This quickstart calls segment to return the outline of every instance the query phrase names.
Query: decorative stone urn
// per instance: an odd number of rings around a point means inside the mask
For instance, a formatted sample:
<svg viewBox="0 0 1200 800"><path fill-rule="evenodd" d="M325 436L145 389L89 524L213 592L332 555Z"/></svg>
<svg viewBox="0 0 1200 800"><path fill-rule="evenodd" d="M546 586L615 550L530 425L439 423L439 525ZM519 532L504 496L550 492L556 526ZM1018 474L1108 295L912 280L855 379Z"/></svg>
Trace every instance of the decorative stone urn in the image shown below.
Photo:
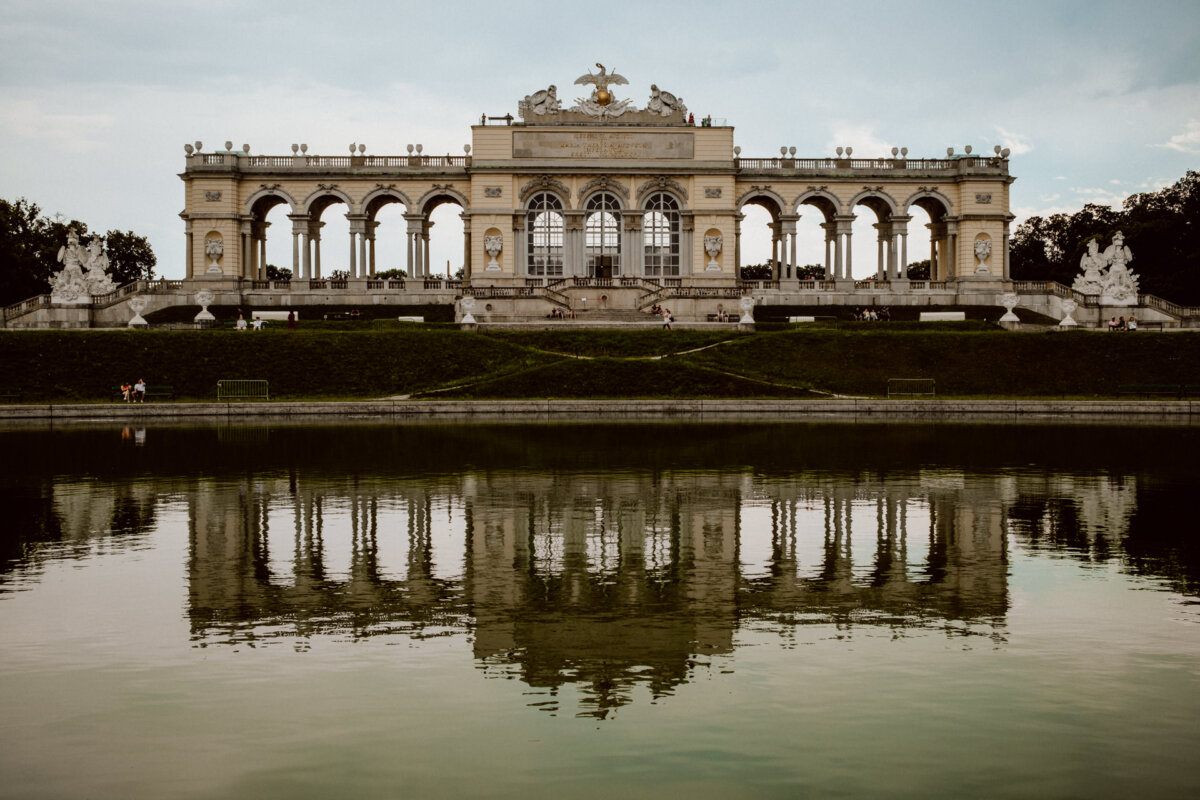
<svg viewBox="0 0 1200 800"><path fill-rule="evenodd" d="M195 296L195 302L202 307L200 312L194 318L194 322L211 321L216 321L212 313L208 311L208 306L214 302L215 298L214 294L210 291L206 289L197 292Z"/></svg>
<svg viewBox="0 0 1200 800"><path fill-rule="evenodd" d="M143 328L148 327L148 322L142 317L142 313L149 304L148 298L141 296L135 296L129 300L128 304L130 309L134 312L134 316L130 320L127 325L132 328Z"/></svg>
<svg viewBox="0 0 1200 800"><path fill-rule="evenodd" d="M1059 326L1068 328L1075 327L1079 324L1073 319L1072 314L1077 310L1078 306L1077 302L1069 298L1062 301L1062 309L1064 313L1064 318L1060 321Z"/></svg>
<svg viewBox="0 0 1200 800"><path fill-rule="evenodd" d="M472 313L476 305L476 299L471 296L464 296L459 301L459 308L462 315L460 320L460 324L465 325L475 325L477 322Z"/></svg>
<svg viewBox="0 0 1200 800"><path fill-rule="evenodd" d="M723 244L723 237L719 235L706 235L704 241L705 250L710 259L705 271L719 271L721 267L716 259L717 255L721 252Z"/></svg>
<svg viewBox="0 0 1200 800"><path fill-rule="evenodd" d="M974 253L977 259L976 274L984 274L990 272L985 262L991 254L991 241L988 239L980 239L975 242L974 249Z"/></svg>
<svg viewBox="0 0 1200 800"><path fill-rule="evenodd" d="M205 253L212 260L206 271L209 273L221 273L221 268L218 262L223 254L223 239L219 237L208 239L205 243Z"/></svg>
<svg viewBox="0 0 1200 800"><path fill-rule="evenodd" d="M742 315L739 320L739 324L754 324L753 309L755 305L755 299L751 296L746 295L739 298L739 308L741 309Z"/></svg>
<svg viewBox="0 0 1200 800"><path fill-rule="evenodd" d="M1018 323L1020 320L1012 310L1018 305L1019 301L1018 295L1014 293L1005 293L1001 295L1001 305L1005 306L1006 312L999 320L1002 323Z"/></svg>
<svg viewBox="0 0 1200 800"><path fill-rule="evenodd" d="M486 266L486 270L491 271L499 271L501 268L497 258L502 250L503 244L503 237L496 235L485 236L484 243L485 250L490 259Z"/></svg>

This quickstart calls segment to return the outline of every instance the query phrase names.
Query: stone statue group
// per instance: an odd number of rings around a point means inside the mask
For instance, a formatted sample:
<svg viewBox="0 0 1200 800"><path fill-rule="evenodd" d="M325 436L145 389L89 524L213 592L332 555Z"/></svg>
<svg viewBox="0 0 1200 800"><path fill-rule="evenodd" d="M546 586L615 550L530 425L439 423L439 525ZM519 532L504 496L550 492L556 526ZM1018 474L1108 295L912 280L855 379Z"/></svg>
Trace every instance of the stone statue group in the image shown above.
<svg viewBox="0 0 1200 800"><path fill-rule="evenodd" d="M1081 272L1075 279L1072 289L1087 295L1100 295L1103 305L1133 305L1137 304L1138 276L1127 267L1132 258L1131 250L1124 243L1123 234L1119 231L1114 234L1111 245L1101 253L1099 249L1099 239L1090 239L1080 263Z"/></svg>
<svg viewBox="0 0 1200 800"><path fill-rule="evenodd" d="M629 111L637 111L630 99L616 99L608 92L610 84L629 84L628 80L623 76L609 70L598 62L599 73L589 72L576 80L574 84L593 85L593 90L588 97L577 98L576 103L569 111L582 113L592 117L615 118ZM557 97L557 86L551 85L547 88L526 96L519 106L519 112L524 119L562 112L562 103ZM688 110L680 98L669 92L661 90L657 85L651 85L651 93L645 111L655 116L666 117L676 116L686 120Z"/></svg>
<svg viewBox="0 0 1200 800"><path fill-rule="evenodd" d="M93 237L86 247L80 244L77 232L73 228L68 231L67 243L58 252L57 259L64 267L50 278L51 300L56 303L90 303L92 296L105 294L114 290L116 286L108 272L109 260L104 251L104 239L98 236Z"/></svg>

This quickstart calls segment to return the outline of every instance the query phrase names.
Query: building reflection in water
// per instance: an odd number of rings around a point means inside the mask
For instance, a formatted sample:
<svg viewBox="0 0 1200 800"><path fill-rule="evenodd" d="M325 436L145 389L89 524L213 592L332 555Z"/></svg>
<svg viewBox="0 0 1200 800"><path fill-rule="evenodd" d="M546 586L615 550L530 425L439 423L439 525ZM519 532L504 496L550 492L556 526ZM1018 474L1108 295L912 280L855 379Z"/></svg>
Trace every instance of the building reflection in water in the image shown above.
<svg viewBox="0 0 1200 800"><path fill-rule="evenodd" d="M1008 481L937 474L915 482L854 483L811 475L769 480L738 472L612 473L478 472L406 483L283 480L201 485L190 495L189 615L195 640L204 644L335 633L356 637L401 633L418 637L461 631L470 633L475 656L486 675L514 676L550 696L543 707L555 711L560 687L577 684L586 713L602 716L630 701L636 686L646 686L653 697L668 694L714 655L732 654L740 627L749 624L791 637L797 625L885 626L896 634L915 627L944 629L948 634L1001 636L1008 603L1005 515L1013 493Z"/></svg>
<svg viewBox="0 0 1200 800"><path fill-rule="evenodd" d="M5 433L6 459L0 466L0 495L9 525L0 534L0 593L31 585L48 563L151 546L187 510L186 612L196 646L271 640L304 649L313 637L468 636L482 674L522 680L553 710L568 687L583 698L583 713L605 715L640 692L663 697L706 665L735 665L734 649L752 636L775 634L787 646L806 636L1005 636L1010 556L1047 553L1088 563L1109 563L1191 598L1200 597L1200 543L1180 521L1192 519L1197 430L1049 426L1013 433L1004 426L723 425L589 426L203 426L154 429L140 447L119 429L14 430Z"/></svg>

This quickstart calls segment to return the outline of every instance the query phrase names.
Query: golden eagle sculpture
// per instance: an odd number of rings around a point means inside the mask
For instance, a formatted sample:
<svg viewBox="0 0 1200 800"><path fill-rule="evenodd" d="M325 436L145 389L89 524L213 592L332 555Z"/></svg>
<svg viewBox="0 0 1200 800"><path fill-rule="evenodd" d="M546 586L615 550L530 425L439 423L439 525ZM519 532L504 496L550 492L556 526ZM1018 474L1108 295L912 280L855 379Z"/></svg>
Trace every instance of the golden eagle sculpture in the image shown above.
<svg viewBox="0 0 1200 800"><path fill-rule="evenodd" d="M596 66L600 69L598 74L588 73L576 79L574 83L578 85L594 84L595 88L591 99L598 105L606 106L612 101L612 96L608 90L609 84L621 85L630 83L625 77L614 72L610 73L601 63L597 62Z"/></svg>

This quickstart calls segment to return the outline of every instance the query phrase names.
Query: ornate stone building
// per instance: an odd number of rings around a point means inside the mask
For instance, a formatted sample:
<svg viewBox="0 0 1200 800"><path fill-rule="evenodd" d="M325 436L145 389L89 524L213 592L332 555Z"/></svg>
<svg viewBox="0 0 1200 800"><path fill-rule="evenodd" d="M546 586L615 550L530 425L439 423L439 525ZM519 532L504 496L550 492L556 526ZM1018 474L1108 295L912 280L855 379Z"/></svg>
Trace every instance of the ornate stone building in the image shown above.
<svg viewBox="0 0 1200 800"><path fill-rule="evenodd" d="M1007 152L918 160L898 151L881 158L854 158L851 149L829 158L796 158L793 150L772 158L742 158L731 126L696 123L678 98L653 86L645 109L609 90L626 80L602 68L577 80L595 87L571 109L563 109L554 85L520 102L520 118L483 119L474 127L468 156L366 155L362 146L345 156L314 156L296 149L291 156L254 156L244 152L189 153L185 170L188 279L249 280L251 291L270 291L264 272L268 210L286 205L291 231L293 281L323 282L322 247L337 246L339 266L349 264L348 290L388 292L374 277L379 210L392 203L405 208L408 282L429 280L430 215L442 203L460 206L465 224L462 286L431 287L491 299L514 298L507 315L544 316L553 305L575 306L578 293L604 287L611 309L638 309L647 298L670 298L687 313L711 310L703 299L757 293L761 302L812 293L852 295L859 291L963 293L953 282L970 281L970 291L999 291L1008 274L1009 183ZM774 281L740 282L741 224L746 206L762 206L771 216ZM816 215L825 234L826 281L801 281L797 274L797 223L802 215ZM865 247L855 244L850 223L864 213L874 220L877 269L868 287L852 279L853 260ZM325 243L320 232L329 213L346 213L350 242ZM913 284L905 279L905 264L929 252L933 280ZM929 232L909 230L913 206L924 208L932 221Z"/></svg>
<svg viewBox="0 0 1200 800"><path fill-rule="evenodd" d="M782 148L778 157L743 157L731 126L693 118L680 98L652 84L644 108L616 91L628 80L599 66L574 82L588 88L566 109L554 85L524 97L517 116L484 117L474 126L464 155L431 156L410 145L405 155L368 155L360 144L341 156L311 155L306 145L293 145L290 156L251 155L249 147L204 153L200 142L186 146L185 185L186 277L180 281L141 282L65 305L47 294L4 309L6 327L79 327L121 325L169 305L197 305L197 292L217 306L299 309L309 306L409 306L456 303L456 319L492 323L542 320L560 310L590 321L650 321L648 309L665 304L685 323L730 318L755 306L887 305L946 306L1016 304L1079 325L1098 325L1111 310L1103 297L1051 283L1012 283L1009 270L1010 184L1008 151L948 153L940 158L911 158L906 148L865 158L848 147L827 158L796 158L795 148ZM465 225L461 276L434 276L430 261L431 214L445 203L459 208ZM750 205L766 210L771 241L770 278L742 275L744 222ZM797 225L815 220L824 234L823 278L801 272ZM1141 318L1178 326L1198 315L1129 288L1124 305L1138 305ZM404 236L406 278L377 276L376 243L380 236ZM267 238L289 238L291 280L271 280L266 273ZM349 241L330 241L321 232L333 214L346 215ZM387 230L380 213L391 204L403 207L404 231ZM908 280L905 265L929 257L929 279ZM854 221L866 217L875 232L869 242L854 234ZM291 226L279 222L281 206Z"/></svg>

